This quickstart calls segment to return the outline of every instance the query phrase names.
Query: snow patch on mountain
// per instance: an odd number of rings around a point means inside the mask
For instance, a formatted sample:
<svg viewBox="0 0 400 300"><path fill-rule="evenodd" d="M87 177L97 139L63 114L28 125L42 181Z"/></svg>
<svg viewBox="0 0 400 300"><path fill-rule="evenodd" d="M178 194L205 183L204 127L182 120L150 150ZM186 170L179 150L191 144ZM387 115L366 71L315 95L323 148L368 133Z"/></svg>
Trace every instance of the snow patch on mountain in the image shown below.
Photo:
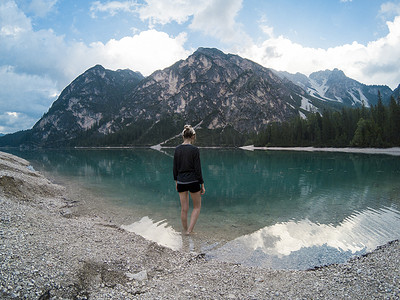
<svg viewBox="0 0 400 300"><path fill-rule="evenodd" d="M358 88L354 90L349 90L348 92L351 97L352 97L354 104L358 104L363 105L367 107L370 107L369 101L368 100L361 90L362 89ZM356 96L353 92L357 93Z"/></svg>
<svg viewBox="0 0 400 300"><path fill-rule="evenodd" d="M310 100L302 96L301 97L301 104L300 108L305 110L309 112L318 112L318 108L311 103Z"/></svg>
<svg viewBox="0 0 400 300"><path fill-rule="evenodd" d="M312 79L309 79L311 86L312 87L309 87L307 92L311 95L318 98L325 100L326 98L325 94L329 87L325 84L327 84L327 79L324 79L320 85L316 80Z"/></svg>
<svg viewBox="0 0 400 300"><path fill-rule="evenodd" d="M303 112L299 111L299 114L302 119L307 119L307 117Z"/></svg>
<svg viewBox="0 0 400 300"><path fill-rule="evenodd" d="M343 103L343 99L340 97L336 95L335 96L335 100L336 98L337 102Z"/></svg>

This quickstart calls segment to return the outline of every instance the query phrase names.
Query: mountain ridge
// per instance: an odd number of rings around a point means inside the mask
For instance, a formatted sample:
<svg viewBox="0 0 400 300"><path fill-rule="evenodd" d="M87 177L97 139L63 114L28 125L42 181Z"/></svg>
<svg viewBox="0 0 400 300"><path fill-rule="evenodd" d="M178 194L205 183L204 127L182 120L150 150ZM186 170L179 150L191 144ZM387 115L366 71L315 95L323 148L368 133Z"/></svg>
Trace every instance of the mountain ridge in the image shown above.
<svg viewBox="0 0 400 300"><path fill-rule="evenodd" d="M200 48L187 58L179 61L162 70L157 70L147 77L130 70L110 71L99 65L90 68L75 79L65 88L46 114L29 130L16 133L12 136L0 138L0 145L17 145L25 145L31 147L95 146L108 145L116 146L127 145L154 145L169 139L179 133L185 123L200 124L204 144L241 145L248 134L257 133L270 123L287 121L298 115L305 119L309 113L316 112L322 113L324 109L352 106L372 105L380 86L368 86L348 77L339 69L314 72L308 77L300 73L294 74L276 71L234 54L226 54L215 48ZM381 95L386 100L389 94L393 94L389 87L385 87Z"/></svg>
<svg viewBox="0 0 400 300"><path fill-rule="evenodd" d="M391 95L393 95L393 91L387 85L366 85L346 76L342 70L336 69L313 72L307 77L306 75L299 73L293 74L286 72L277 72L279 75L287 78L304 89L308 94L324 101L337 102L347 106L353 106L357 107L362 106L370 107L377 104L378 99L377 95L379 90L382 96L384 105L389 104Z"/></svg>

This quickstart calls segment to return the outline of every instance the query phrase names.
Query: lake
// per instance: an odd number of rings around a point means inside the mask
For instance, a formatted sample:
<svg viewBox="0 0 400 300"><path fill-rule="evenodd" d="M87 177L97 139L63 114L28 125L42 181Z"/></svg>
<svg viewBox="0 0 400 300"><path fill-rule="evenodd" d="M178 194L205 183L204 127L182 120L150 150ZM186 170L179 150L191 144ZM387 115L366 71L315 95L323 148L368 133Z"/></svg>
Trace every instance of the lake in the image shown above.
<svg viewBox="0 0 400 300"><path fill-rule="evenodd" d="M193 236L183 236L181 232L179 199L172 176L172 163L173 149L154 150L137 148L116 150L65 150L8 151L30 161L34 168L69 186L76 186L77 191L90 196L92 207L109 213L109 218L127 230L176 250L203 252L210 258L253 266L260 266L278 269L306 269L327 264L344 262L354 256L364 254L389 241L400 238L400 157L387 155L285 151L246 151L238 149L200 149L206 192L202 199L202 210Z"/></svg>

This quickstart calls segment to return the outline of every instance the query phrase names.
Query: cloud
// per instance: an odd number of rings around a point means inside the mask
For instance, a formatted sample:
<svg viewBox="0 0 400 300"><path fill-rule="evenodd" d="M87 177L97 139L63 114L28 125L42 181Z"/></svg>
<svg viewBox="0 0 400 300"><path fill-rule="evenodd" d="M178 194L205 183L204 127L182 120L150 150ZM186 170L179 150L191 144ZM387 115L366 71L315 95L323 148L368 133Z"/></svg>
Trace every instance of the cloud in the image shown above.
<svg viewBox="0 0 400 300"><path fill-rule="evenodd" d="M102 64L106 67L114 69L119 68L131 68L144 74L148 74L159 68L165 67L190 54L183 46L186 41L186 34L182 33L175 37L170 36L166 33L154 30L143 31L135 35L125 37L119 40L111 39L106 43L96 42L88 45L82 42L66 41L64 37L56 35L51 29L34 31L30 20L18 8L13 1L9 1L4 5L0 5L0 67L6 65L12 66L15 72L42 76L44 74L56 82L59 88L65 87L66 83L76 77L79 73L96 64Z"/></svg>
<svg viewBox="0 0 400 300"><path fill-rule="evenodd" d="M136 71L140 71L143 75L148 75L157 69L161 69L169 66L179 60L187 57L191 53L183 48L186 39L186 34L182 33L176 37L170 37L168 34L151 29L151 30L140 32L139 34L117 40L112 39L105 44L98 42L90 44L86 51L91 53L90 57L94 64L94 58L107 68L113 69L124 68L129 68Z"/></svg>
<svg viewBox="0 0 400 300"><path fill-rule="evenodd" d="M23 128L30 128L37 120L23 113L10 112L6 112L4 113L0 113L0 133L6 134L8 133L12 133L21 130L21 126Z"/></svg>
<svg viewBox="0 0 400 300"><path fill-rule="evenodd" d="M246 43L250 42L250 38L243 30L241 24L237 23L235 19L242 7L242 0L209 0L203 1L181 0L167 0L163 1L157 0L146 0L146 4L139 8L138 12L142 21L148 21L151 28L158 24L164 25L173 22L180 24L191 21L189 25L189 29L200 32L206 35L216 38L226 44L235 45L239 43Z"/></svg>
<svg viewBox="0 0 400 300"><path fill-rule="evenodd" d="M379 15L380 16L384 19L392 18L395 16L396 16L400 15L400 3L386 2L381 5L378 16Z"/></svg>
<svg viewBox="0 0 400 300"><path fill-rule="evenodd" d="M224 0L212 0L209 5L195 15L192 22L189 27L192 29L197 30L214 37L227 44L236 44L239 42L242 44L246 44L251 41L250 37L243 31L241 24L236 22L235 18L242 7L242 0L234 0L230 1Z"/></svg>
<svg viewBox="0 0 400 300"><path fill-rule="evenodd" d="M127 12L132 13L136 12L138 4L136 2L132 1L122 1L124 2L117 1L113 1L105 3L104 4L99 1L94 1L91 6L90 9L92 19L97 17L97 13L107 13L111 15L111 16L115 16L118 13L123 12Z"/></svg>
<svg viewBox="0 0 400 300"><path fill-rule="evenodd" d="M191 16L195 15L205 7L209 6L211 1L209 0L202 1L180 0L145 0L146 4L141 6L138 10L139 15L142 21L148 21L151 28L156 24L164 25L172 22L176 22L179 24L186 22Z"/></svg>
<svg viewBox="0 0 400 300"><path fill-rule="evenodd" d="M54 9L55 5L57 2L57 0L32 0L30 4L29 5L29 10L37 16L40 17L44 17Z"/></svg>
<svg viewBox="0 0 400 300"><path fill-rule="evenodd" d="M182 33L175 37L171 37L166 33L154 30L145 31L118 40L112 39L105 43L97 42L88 45L82 42L66 41L64 36L59 36L51 30L34 30L31 21L17 6L13 0L0 3L0 111L4 113L0 123L3 132L8 132L30 128L48 109L55 98L74 78L96 64L101 64L108 69L129 68L147 75L160 68L164 68L189 55L189 51L185 50L186 34ZM17 112L20 128L5 125L5 120L16 120L3 112Z"/></svg>
<svg viewBox="0 0 400 300"><path fill-rule="evenodd" d="M274 32L273 27L263 24L261 25L260 26L260 27L263 33L267 35L268 37L273 38L274 36Z"/></svg>
<svg viewBox="0 0 400 300"><path fill-rule="evenodd" d="M0 112L2 112L0 116L0 132L4 133L8 133L23 129L31 128L34 124L43 114L49 107L56 98L58 91L56 83L46 76L33 75L21 73L16 73L13 67L2 66L0 69Z"/></svg>
<svg viewBox="0 0 400 300"><path fill-rule="evenodd" d="M327 69L341 68L348 76L366 84L388 84L393 90L400 82L400 75L398 71L400 68L400 53L398 50L400 47L400 15L391 22L386 23L389 30L388 35L364 45L356 42L326 49L314 48L305 47L282 36L276 37L271 37L260 44L255 44L251 45L239 53L241 55L257 62L265 66L278 70L282 70L294 73L299 72L309 75L311 72ZM271 33L273 29L269 29Z"/></svg>
<svg viewBox="0 0 400 300"><path fill-rule="evenodd" d="M21 11L12 0L0 5L0 66L13 66L15 72L19 72L27 74L47 74L56 81L65 80L65 76L60 74L57 70L57 66L62 65L64 54L68 49L68 45L65 42L63 37L58 36L51 30L44 30L34 31L32 27L31 20Z"/></svg>
<svg viewBox="0 0 400 300"><path fill-rule="evenodd" d="M25 31L31 30L31 24L30 20L26 17L24 13L19 10L14 1L10 1L0 3L0 38L5 37L11 37Z"/></svg>

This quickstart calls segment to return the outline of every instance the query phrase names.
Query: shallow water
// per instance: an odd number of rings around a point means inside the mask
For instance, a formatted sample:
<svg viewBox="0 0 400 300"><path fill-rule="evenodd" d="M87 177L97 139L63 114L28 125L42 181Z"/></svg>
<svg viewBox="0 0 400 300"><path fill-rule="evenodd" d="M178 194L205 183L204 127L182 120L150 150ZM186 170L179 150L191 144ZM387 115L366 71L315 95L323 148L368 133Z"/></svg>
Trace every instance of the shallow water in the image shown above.
<svg viewBox="0 0 400 300"><path fill-rule="evenodd" d="M257 265L274 268L303 269L332 263L343 262L355 255L363 254L391 240L400 239L400 157L384 155L279 151L267 151L219 150L201 149L201 157L206 188L206 193L202 200L202 211L195 229L196 235L188 237L181 235L179 200L172 176L172 148L161 152L150 149L133 149L128 150L85 150L18 152L13 153L31 161L35 168L75 184L91 193L103 210L113 211L112 217L126 229L174 249L203 252L212 258L251 265Z"/></svg>

